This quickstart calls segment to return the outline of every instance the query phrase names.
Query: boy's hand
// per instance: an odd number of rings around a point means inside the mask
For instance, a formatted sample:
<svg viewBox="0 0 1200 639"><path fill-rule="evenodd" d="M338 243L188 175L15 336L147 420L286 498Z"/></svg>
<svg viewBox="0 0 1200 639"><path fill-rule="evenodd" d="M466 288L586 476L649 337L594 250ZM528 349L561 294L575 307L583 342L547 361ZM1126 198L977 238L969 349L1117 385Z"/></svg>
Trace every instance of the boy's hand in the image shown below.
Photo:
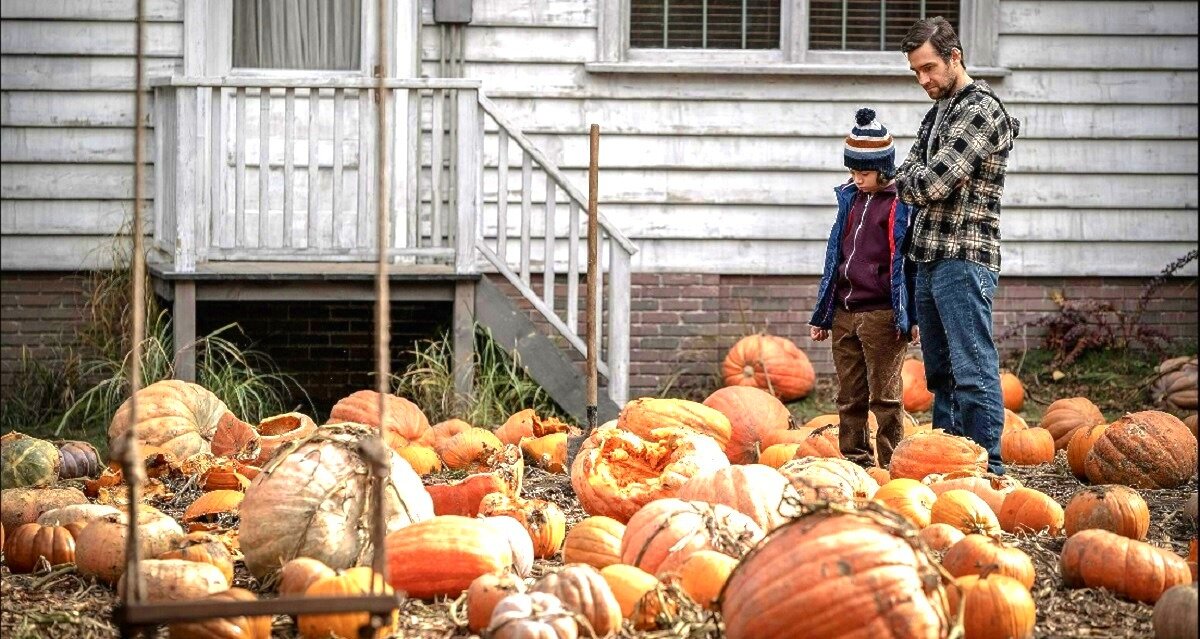
<svg viewBox="0 0 1200 639"><path fill-rule="evenodd" d="M829 330L810 325L810 338L815 341L819 342L828 339L830 333Z"/></svg>
<svg viewBox="0 0 1200 639"><path fill-rule="evenodd" d="M918 345L920 344L920 332L918 326L915 325L910 328L911 344Z"/></svg>

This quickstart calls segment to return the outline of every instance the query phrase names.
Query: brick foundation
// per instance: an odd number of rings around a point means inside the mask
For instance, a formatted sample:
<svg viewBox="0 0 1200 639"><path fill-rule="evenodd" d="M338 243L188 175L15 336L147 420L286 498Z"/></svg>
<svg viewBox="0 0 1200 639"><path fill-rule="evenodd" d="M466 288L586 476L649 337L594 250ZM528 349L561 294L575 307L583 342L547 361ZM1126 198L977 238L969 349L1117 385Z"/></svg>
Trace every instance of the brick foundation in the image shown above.
<svg viewBox="0 0 1200 639"><path fill-rule="evenodd" d="M669 385L672 395L693 396L715 389L720 363L729 347L741 336L762 329L791 338L807 352L819 374L833 374L829 345L810 343L807 326L816 293L816 276L766 276L634 273L631 294L631 396L653 394ZM271 355L282 369L296 374L322 412L348 390L372 387L369 374L373 369L373 303L208 303L200 304L198 335L232 322L241 322L248 342ZM72 337L81 321L83 277L58 273L7 272L0 274L0 367L4 389L9 388L24 345L48 364L65 347L78 346ZM1144 278L1038 278L1002 277L996 304L997 335L1011 334L1000 346L1005 350L1039 346L1041 334L1035 328L1023 334L1009 329L1057 308L1051 296L1060 291L1068 298L1107 300L1132 309L1146 282ZM1197 343L1197 295L1194 278L1176 278L1160 288L1142 319L1180 342ZM393 304L393 371L402 370L414 340L434 337L450 323L450 304ZM559 284L560 299L565 297L565 285Z"/></svg>

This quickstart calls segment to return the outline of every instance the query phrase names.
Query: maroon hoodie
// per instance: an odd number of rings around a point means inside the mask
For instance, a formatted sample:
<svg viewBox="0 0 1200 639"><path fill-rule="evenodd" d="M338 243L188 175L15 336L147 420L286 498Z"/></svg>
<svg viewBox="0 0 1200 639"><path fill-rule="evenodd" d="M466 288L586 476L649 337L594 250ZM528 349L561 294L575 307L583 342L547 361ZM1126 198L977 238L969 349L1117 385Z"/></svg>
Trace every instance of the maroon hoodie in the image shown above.
<svg viewBox="0 0 1200 639"><path fill-rule="evenodd" d="M878 192L869 194L860 191L851 204L843 233L840 258L837 268L836 304L839 309L855 312L892 309L890 277L891 254L889 221L891 212L897 201L897 187L893 184Z"/></svg>

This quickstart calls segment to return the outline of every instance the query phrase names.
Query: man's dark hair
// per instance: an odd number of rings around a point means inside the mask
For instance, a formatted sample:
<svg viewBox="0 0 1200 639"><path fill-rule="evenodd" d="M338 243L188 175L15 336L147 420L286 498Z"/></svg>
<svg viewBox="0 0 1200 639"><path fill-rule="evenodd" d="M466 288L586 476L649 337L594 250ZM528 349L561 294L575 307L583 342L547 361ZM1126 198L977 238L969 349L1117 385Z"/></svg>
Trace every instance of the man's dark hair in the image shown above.
<svg viewBox="0 0 1200 639"><path fill-rule="evenodd" d="M907 54L929 42L944 61L949 62L952 50L959 49L963 62L965 66L965 53L960 40L952 25L940 15L930 18L919 20L912 25L900 44L901 52Z"/></svg>

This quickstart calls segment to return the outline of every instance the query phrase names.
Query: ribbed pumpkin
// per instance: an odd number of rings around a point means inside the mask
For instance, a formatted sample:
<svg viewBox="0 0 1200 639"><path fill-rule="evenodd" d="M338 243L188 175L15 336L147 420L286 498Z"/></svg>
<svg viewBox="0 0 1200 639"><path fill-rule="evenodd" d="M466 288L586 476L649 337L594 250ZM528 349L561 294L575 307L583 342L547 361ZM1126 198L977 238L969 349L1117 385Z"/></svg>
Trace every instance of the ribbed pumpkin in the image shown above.
<svg viewBox="0 0 1200 639"><path fill-rule="evenodd" d="M239 538L247 569L261 579L279 569L283 562L299 556L317 558L336 570L361 564L371 553L368 533L373 515L370 485L371 478L370 466L359 450L364 441L375 441L376 429L362 424L343 423L323 427L305 440L300 440L279 451L246 492L240 508ZM433 516L433 504L419 477L406 462L392 451L385 449L390 458L390 474L385 480L384 516L387 530L392 531Z"/></svg>
<svg viewBox="0 0 1200 639"><path fill-rule="evenodd" d="M116 584L126 568L125 545L129 519L128 514L123 512L116 515L108 515L91 521L76 537L75 562L80 574L86 577L93 577L111 584ZM174 519L151 507L143 505L138 510L138 533L140 541L139 551L141 558L147 560L171 549L184 535L179 525ZM219 569L213 568L219 575Z"/></svg>
<svg viewBox="0 0 1200 639"><path fill-rule="evenodd" d="M930 523L946 523L967 534L976 533L991 535L998 534L1001 529L995 514L985 501L967 490L957 489L947 491L939 495L931 510Z"/></svg>
<svg viewBox="0 0 1200 639"><path fill-rule="evenodd" d="M0 487L6 489L49 486L57 482L60 475L62 459L59 449L50 442L16 433L9 433L0 445Z"/></svg>
<svg viewBox="0 0 1200 639"><path fill-rule="evenodd" d="M1164 361L1157 368L1158 375L1151 389L1154 402L1164 410L1180 413L1187 411L1196 411L1198 404L1197 375L1197 357L1181 356Z"/></svg>
<svg viewBox="0 0 1200 639"><path fill-rule="evenodd" d="M801 444L794 443L782 443L772 445L763 450L758 460L758 464L777 469L787 462L794 458Z"/></svg>
<svg viewBox="0 0 1200 639"><path fill-rule="evenodd" d="M997 514L1002 529L1010 533L1019 535L1045 533L1052 537L1057 536L1062 530L1064 523L1064 510L1055 500L1045 493L1026 487L1022 487L1014 490L1006 496L1000 510Z"/></svg>
<svg viewBox="0 0 1200 639"><path fill-rule="evenodd" d="M732 572L738 564L739 560L719 552L708 550L701 550L694 553L678 568L674 577L679 585L692 600L709 610L718 610L718 600L720 593Z"/></svg>
<svg viewBox="0 0 1200 639"><path fill-rule="evenodd" d="M428 419L418 406L407 399L390 394L385 397L386 423L383 434L385 444L394 449L416 441L427 434L430 428ZM371 390L359 390L340 400L332 407L327 423L349 422L367 425L379 429L379 392Z"/></svg>
<svg viewBox="0 0 1200 639"><path fill-rule="evenodd" d="M1200 634L1200 619L1198 615L1198 600L1197 585L1195 583L1171 587L1155 604L1152 616L1152 625L1155 639L1193 639Z"/></svg>
<svg viewBox="0 0 1200 639"><path fill-rule="evenodd" d="M703 404L719 411L727 417L731 425L731 436L725 451L732 464L752 464L758 459L764 438L775 432L787 430L792 421L791 414L780 400L766 391L753 386L727 386L714 392L704 400Z"/></svg>
<svg viewBox="0 0 1200 639"><path fill-rule="evenodd" d="M35 523L28 523L18 527L10 533L4 541L3 550L6 564L11 572L20 574L32 572L37 566L43 556L50 566L74 562L75 554L75 531L83 528L87 523L76 523L65 526L49 525L45 526Z"/></svg>
<svg viewBox="0 0 1200 639"><path fill-rule="evenodd" d="M1083 488L1072 497L1064 512L1064 526L1067 536L1072 536L1084 529L1103 529L1135 540L1144 540L1149 528L1149 512L1147 503L1136 490L1121 485L1102 485Z"/></svg>
<svg viewBox="0 0 1200 639"><path fill-rule="evenodd" d="M452 418L433 425L430 430L431 445L435 450L440 447L452 437L473 427L470 423L458 418ZM515 444L519 442L508 442L501 438L504 443L511 443ZM495 433L499 438L499 429Z"/></svg>
<svg viewBox="0 0 1200 639"><path fill-rule="evenodd" d="M539 558L547 558L557 553L565 536L566 525L564 512L553 502L537 499L523 499L500 493L494 493L483 497L478 514L483 517L506 516L513 518L523 525L533 542L535 556Z"/></svg>
<svg viewBox="0 0 1200 639"><path fill-rule="evenodd" d="M603 568L600 572L612 591L621 608L623 617L632 621L635 629L649 629L655 627L656 617L660 614L673 615L676 611L674 602L663 597L664 585L654 576L635 566L624 564L614 564Z"/></svg>
<svg viewBox="0 0 1200 639"><path fill-rule="evenodd" d="M957 592L951 590L951 606L957 606L961 594L964 613L963 620L964 637L975 639L1029 639L1033 637L1036 620L1036 606L1029 589L1015 579L1002 574L986 573L962 576L956 579Z"/></svg>
<svg viewBox="0 0 1200 639"><path fill-rule="evenodd" d="M1122 484L1137 488L1175 488L1187 482L1197 469L1197 439L1177 417L1158 411L1143 411L1126 415L1112 423L1094 444L1085 461L1085 469L1088 479L1094 484Z"/></svg>
<svg viewBox="0 0 1200 639"><path fill-rule="evenodd" d="M98 476L103 469L104 465L97 450L92 444L82 441L69 440L67 441L56 442L59 448L61 461L60 474L60 479L72 479Z"/></svg>
<svg viewBox="0 0 1200 639"><path fill-rule="evenodd" d="M965 533L949 524L943 523L932 523L921 530L918 536L930 549L936 552L943 552L947 550L965 537Z"/></svg>
<svg viewBox="0 0 1200 639"><path fill-rule="evenodd" d="M338 597L361 596L374 592L386 595L392 594L393 590L368 567L355 567L333 576L321 579L312 584L304 594L309 597ZM347 639L358 639L362 628L371 622L370 614L365 612L301 615L297 617L296 624L303 639L326 639L331 636ZM393 611L388 619L370 635L378 639L390 636L398 621L398 611Z"/></svg>
<svg viewBox="0 0 1200 639"><path fill-rule="evenodd" d="M597 637L604 637L617 632L620 628L623 617L621 607L610 587L598 570L586 564L569 564L556 571L548 573L536 582L530 591L554 595L566 610L576 614L585 619Z"/></svg>
<svg viewBox="0 0 1200 639"><path fill-rule="evenodd" d="M1004 575L1016 579L1028 589L1032 589L1035 577L1035 569L1031 557L1018 548L1006 544L997 539L979 534L969 534L949 547L942 558L942 565L953 576L977 575L989 570L995 574Z"/></svg>
<svg viewBox="0 0 1200 639"><path fill-rule="evenodd" d="M1023 466L1052 463L1055 455L1055 448L1053 436L1045 428L1029 428L1022 430L1017 430L1004 433L1001 438L1001 458L1006 463Z"/></svg>
<svg viewBox="0 0 1200 639"><path fill-rule="evenodd" d="M603 516L592 516L586 518L571 528L567 534L563 546L563 562L567 564L572 563L584 563L600 570L609 565L620 563L620 545L626 526L617 520Z"/></svg>
<svg viewBox="0 0 1200 639"><path fill-rule="evenodd" d="M902 400L904 409L909 412L923 412L931 410L934 399L933 393L928 390L924 365L921 360L909 358L904 360L901 371L902 377Z"/></svg>
<svg viewBox="0 0 1200 639"><path fill-rule="evenodd" d="M389 534L386 541L390 585L412 597L428 598L440 595L457 597L480 575L508 568L512 563L512 554L508 540L500 535L490 524L478 519L448 515L440 516L399 529Z"/></svg>
<svg viewBox="0 0 1200 639"><path fill-rule="evenodd" d="M640 508L654 499L675 496L682 485L693 476L729 466L729 461L713 438L679 428L655 431L656 439L644 439L611 423L596 429L583 443L571 469L571 482L582 507L588 514L608 516L625 522Z"/></svg>
<svg viewBox="0 0 1200 639"><path fill-rule="evenodd" d="M1198 418L1198 413L1193 413L1185 417L1183 421L1186 427L1192 432L1193 436L1197 436L1198 434L1197 430Z"/></svg>
<svg viewBox="0 0 1200 639"><path fill-rule="evenodd" d="M657 429L672 428L687 430L714 438L723 452L728 448L732 434L732 428L729 418L718 410L705 405L687 400L664 398L640 398L630 402L619 412L616 426L644 438L653 438L652 431Z"/></svg>
<svg viewBox="0 0 1200 639"><path fill-rule="evenodd" d="M1000 373L1000 380L1004 407L1012 411L1019 413L1023 408L1025 400L1025 393L1023 385L1020 379L1015 375L1010 372L1005 371Z"/></svg>
<svg viewBox="0 0 1200 639"><path fill-rule="evenodd" d="M967 438L950 435L940 431L934 431L926 433L919 433L904 439L896 446L888 470L893 478L907 478L921 480L931 474L967 470L987 471L987 451Z"/></svg>
<svg viewBox="0 0 1200 639"><path fill-rule="evenodd" d="M1186 562L1175 553L1104 530L1093 529L1082 531L1068 538L1061 553L1060 564L1064 583L1069 587L1105 588L1129 599L1153 604L1167 590L1173 586L1190 583L1192 578Z"/></svg>
<svg viewBox="0 0 1200 639"><path fill-rule="evenodd" d="M491 471L489 462L495 454L504 448L504 444L489 430L476 427L463 431L447 440L437 452L444 462L447 468L454 470L463 470L474 473Z"/></svg>
<svg viewBox="0 0 1200 639"><path fill-rule="evenodd" d="M799 445L794 454L793 459L814 458L830 458L843 459L839 443L839 425L824 425L813 429L808 435L799 441Z"/></svg>
<svg viewBox="0 0 1200 639"><path fill-rule="evenodd" d="M473 580L467 590L467 616L469 629L477 633L482 632L488 625L497 604L508 595L526 592L523 580L506 570L483 574Z"/></svg>
<svg viewBox="0 0 1200 639"><path fill-rule="evenodd" d="M1086 479L1086 470L1085 465L1087 456L1096 442L1108 428L1109 424L1105 423L1101 423L1078 428L1074 432L1067 447L1067 462L1073 473L1078 479Z"/></svg>
<svg viewBox="0 0 1200 639"><path fill-rule="evenodd" d="M508 445L505 449L496 453L486 462L491 471L474 474L458 481L445 484L433 484L426 486L426 490L431 497L435 515L454 515L473 517L478 513L480 503L485 495L498 492L513 496L519 495L524 480L524 463L522 455L516 446Z"/></svg>
<svg viewBox="0 0 1200 639"><path fill-rule="evenodd" d="M722 364L722 370L725 386L752 386L768 391L785 402L803 398L811 392L815 382L815 372L806 354L790 340L777 336L757 334L743 337L728 352Z"/></svg>
<svg viewBox="0 0 1200 639"><path fill-rule="evenodd" d="M659 574L673 571L694 552L703 549L717 550L733 557L741 557L763 537L763 531L747 516L723 504L709 504L705 502L666 498L651 502L636 513L628 522L621 544L621 563L636 566L652 574Z"/></svg>
<svg viewBox="0 0 1200 639"><path fill-rule="evenodd" d="M943 637L954 624L945 599L946 581L926 554L914 546L909 527L874 514L816 512L803 516L777 529L738 565L723 588L721 609L725 622L725 636L731 639L790 639L800 636L815 639L856 635L888 637ZM845 603L864 600L873 604L849 609Z"/></svg>
<svg viewBox="0 0 1200 639"><path fill-rule="evenodd" d="M902 515L919 530L929 525L932 507L938 497L929 487L916 480L907 478L899 478L883 484L871 499Z"/></svg>
<svg viewBox="0 0 1200 639"><path fill-rule="evenodd" d="M981 473L977 471L962 471L958 472L928 476L923 481L938 495L950 490L963 489L970 491L983 499L994 512L999 512L1007 495L1021 485L1019 481L1008 475L1000 476L989 473Z"/></svg>
<svg viewBox="0 0 1200 639"><path fill-rule="evenodd" d="M199 385L178 380L163 380L149 385L139 390L137 395L138 413L137 435L140 444L160 447L181 461L197 453L211 452L210 443L222 419L235 419L224 402L211 392ZM118 449L118 441L131 428L132 402L130 397L124 401L113 416L108 431L110 450Z"/></svg>
<svg viewBox="0 0 1200 639"><path fill-rule="evenodd" d="M1066 449L1075 430L1081 427L1107 422L1098 407L1088 399L1083 397L1074 397L1056 400L1048 406L1042 417L1040 426L1050 431L1054 437L1057 450Z"/></svg>
<svg viewBox="0 0 1200 639"><path fill-rule="evenodd" d="M578 639L580 633L579 620L553 595L541 592L510 594L495 605L492 617L484 633L489 639Z"/></svg>
<svg viewBox="0 0 1200 639"><path fill-rule="evenodd" d="M272 616L266 615L252 617L242 616L219 618L173 624L168 627L170 639L271 639ZM222 592L210 595L200 601L234 602L239 601L257 601L257 595L245 589L235 587Z"/></svg>
<svg viewBox="0 0 1200 639"><path fill-rule="evenodd" d="M803 502L824 501L851 506L869 501L880 487L861 466L844 459L808 457L791 460L778 470L787 480ZM789 510L784 513L790 516L796 514Z"/></svg>
<svg viewBox="0 0 1200 639"><path fill-rule="evenodd" d="M170 550L159 555L157 559L178 559L209 564L218 568L229 583L233 583L234 573L234 558L225 544L217 537L205 532L191 532Z"/></svg>
<svg viewBox="0 0 1200 639"><path fill-rule="evenodd" d="M750 517L765 532L769 532L788 519L781 511L785 494L791 494L796 498L800 498L789 486L788 479L775 469L759 464L736 465L695 476L679 489L678 498L685 500L697 500L715 504L724 504Z"/></svg>

